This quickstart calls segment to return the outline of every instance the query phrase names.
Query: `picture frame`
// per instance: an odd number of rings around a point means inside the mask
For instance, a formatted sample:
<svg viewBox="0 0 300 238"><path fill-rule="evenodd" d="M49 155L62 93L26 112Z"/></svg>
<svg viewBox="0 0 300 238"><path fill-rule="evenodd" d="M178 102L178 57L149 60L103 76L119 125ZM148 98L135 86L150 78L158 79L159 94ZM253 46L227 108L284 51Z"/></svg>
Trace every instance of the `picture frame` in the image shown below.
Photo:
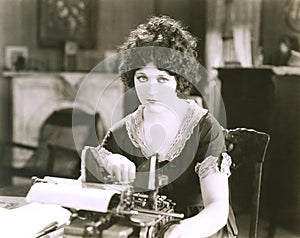
<svg viewBox="0 0 300 238"><path fill-rule="evenodd" d="M297 0L286 0L285 10L284 15L285 13L285 19L287 24L290 29L296 32L300 32L300 18L298 13L300 9L300 5L299 7L298 4Z"/></svg>
<svg viewBox="0 0 300 238"><path fill-rule="evenodd" d="M96 47L97 18L98 0L37 0L38 24L38 43L40 47L64 48L65 42L72 41L77 43L79 48L87 48L91 49Z"/></svg>
<svg viewBox="0 0 300 238"><path fill-rule="evenodd" d="M28 61L29 53L28 47L24 46L6 46L5 49L5 66L6 70L16 71L17 70L24 70L26 69L26 65Z"/></svg>

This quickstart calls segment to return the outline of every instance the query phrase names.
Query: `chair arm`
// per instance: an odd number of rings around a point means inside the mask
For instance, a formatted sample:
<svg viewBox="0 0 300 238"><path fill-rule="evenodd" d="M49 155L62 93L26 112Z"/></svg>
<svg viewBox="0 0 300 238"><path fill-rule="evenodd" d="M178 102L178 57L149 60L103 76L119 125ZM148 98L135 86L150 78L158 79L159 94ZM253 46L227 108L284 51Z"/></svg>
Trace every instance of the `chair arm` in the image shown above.
<svg viewBox="0 0 300 238"><path fill-rule="evenodd" d="M35 146L28 145L20 143L14 142L5 142L1 141L0 144L0 146L7 147L15 147L31 150L37 150L37 147Z"/></svg>
<svg viewBox="0 0 300 238"><path fill-rule="evenodd" d="M62 151L71 152L71 153L73 152L77 152L77 150L73 148L70 148L63 146L60 145L49 143L47 145L50 151L51 150L58 150Z"/></svg>

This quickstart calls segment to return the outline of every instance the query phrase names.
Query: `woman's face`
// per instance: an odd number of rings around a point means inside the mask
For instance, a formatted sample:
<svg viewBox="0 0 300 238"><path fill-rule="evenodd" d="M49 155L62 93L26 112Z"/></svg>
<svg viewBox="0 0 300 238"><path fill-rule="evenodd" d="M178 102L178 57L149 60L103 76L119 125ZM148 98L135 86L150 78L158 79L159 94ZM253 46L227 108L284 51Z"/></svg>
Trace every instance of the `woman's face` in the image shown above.
<svg viewBox="0 0 300 238"><path fill-rule="evenodd" d="M175 99L179 99L177 97L176 89L177 83L175 77L171 75L166 71L160 70L152 63L148 63L146 66L136 71L134 77L134 81L137 95L141 103L145 105L146 107L152 111L160 111L171 106Z"/></svg>

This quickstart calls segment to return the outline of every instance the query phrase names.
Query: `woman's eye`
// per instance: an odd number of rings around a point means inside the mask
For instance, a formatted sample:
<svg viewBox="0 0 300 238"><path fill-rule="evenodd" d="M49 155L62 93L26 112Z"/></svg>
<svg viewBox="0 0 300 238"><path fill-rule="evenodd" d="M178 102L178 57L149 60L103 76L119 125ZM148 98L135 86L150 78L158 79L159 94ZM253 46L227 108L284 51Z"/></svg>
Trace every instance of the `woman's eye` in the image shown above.
<svg viewBox="0 0 300 238"><path fill-rule="evenodd" d="M147 77L143 76L137 76L137 79L141 82L147 82L148 78L147 80Z"/></svg>
<svg viewBox="0 0 300 238"><path fill-rule="evenodd" d="M166 78L162 77L161 77L157 79L158 82L163 83L170 81Z"/></svg>

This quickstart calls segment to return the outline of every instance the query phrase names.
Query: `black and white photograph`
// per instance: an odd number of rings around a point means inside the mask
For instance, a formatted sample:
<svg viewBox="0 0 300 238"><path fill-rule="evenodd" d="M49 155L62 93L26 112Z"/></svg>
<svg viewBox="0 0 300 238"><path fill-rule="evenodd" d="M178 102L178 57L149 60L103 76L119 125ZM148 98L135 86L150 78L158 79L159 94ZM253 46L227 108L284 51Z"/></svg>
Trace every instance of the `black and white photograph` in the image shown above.
<svg viewBox="0 0 300 238"><path fill-rule="evenodd" d="M24 238L300 238L300 111L300 0L0 0L0 91L0 237Z"/></svg>

